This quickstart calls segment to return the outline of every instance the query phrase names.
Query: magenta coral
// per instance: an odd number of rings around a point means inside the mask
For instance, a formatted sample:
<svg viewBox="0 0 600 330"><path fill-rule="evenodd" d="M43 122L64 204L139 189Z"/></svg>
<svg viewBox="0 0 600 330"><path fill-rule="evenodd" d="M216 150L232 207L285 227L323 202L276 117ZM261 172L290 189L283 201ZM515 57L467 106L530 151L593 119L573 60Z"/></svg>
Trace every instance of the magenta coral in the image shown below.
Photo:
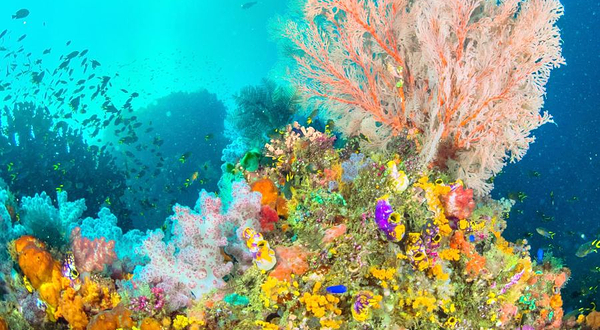
<svg viewBox="0 0 600 330"><path fill-rule="evenodd" d="M115 244L114 240L108 241L104 238L97 238L93 240L88 239L81 236L81 227L75 227L71 233L72 250L76 265L80 272L99 272L103 271L105 266L111 265L117 258L116 254L114 250Z"/></svg>

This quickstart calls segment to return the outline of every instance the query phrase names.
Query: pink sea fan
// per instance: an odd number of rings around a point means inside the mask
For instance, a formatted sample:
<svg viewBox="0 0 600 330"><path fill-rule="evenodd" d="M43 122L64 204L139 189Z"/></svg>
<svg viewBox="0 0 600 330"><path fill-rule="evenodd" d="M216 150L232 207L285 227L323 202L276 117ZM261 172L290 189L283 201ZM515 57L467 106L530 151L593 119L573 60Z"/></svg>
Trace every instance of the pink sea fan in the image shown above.
<svg viewBox="0 0 600 330"><path fill-rule="evenodd" d="M103 271L105 266L111 265L117 258L116 254L114 250L115 244L114 240L106 241L105 237L92 240L81 236L81 227L75 227L71 233L71 247L77 268L81 272L99 272Z"/></svg>
<svg viewBox="0 0 600 330"><path fill-rule="evenodd" d="M287 21L283 29L284 35L300 50L295 57L299 69L290 77L307 98L317 103L326 103L328 114L347 135L365 134L377 145L384 144L392 135L405 134L406 130L416 132L422 147L420 152L421 166L435 163L447 166L458 177L480 194L490 192L492 185L485 180L499 172L507 160L513 161L521 159L534 139L529 132L552 119L547 113L540 114L545 88L551 69L565 62L561 56L560 35L556 22L564 10L559 0L511 0L501 1L479 0L308 0L304 3L302 20Z"/></svg>

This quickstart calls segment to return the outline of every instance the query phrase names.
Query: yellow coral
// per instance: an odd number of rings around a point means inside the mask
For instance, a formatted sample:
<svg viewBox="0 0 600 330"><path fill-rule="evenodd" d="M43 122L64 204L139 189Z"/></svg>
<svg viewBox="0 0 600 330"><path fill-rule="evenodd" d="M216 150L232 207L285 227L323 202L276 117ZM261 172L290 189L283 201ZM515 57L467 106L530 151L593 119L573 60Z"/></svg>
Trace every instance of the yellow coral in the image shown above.
<svg viewBox="0 0 600 330"><path fill-rule="evenodd" d="M337 315L341 315L341 310L336 306L340 299L330 294L323 295L305 292L299 301L306 305L306 310L310 312L316 317L324 317L327 311L333 312Z"/></svg>
<svg viewBox="0 0 600 330"><path fill-rule="evenodd" d="M265 307L269 307L271 305L271 301L277 302L278 296L287 294L291 292L291 288L290 283L285 280L281 281L274 277L268 276L266 281L261 285L262 292L261 294L261 298Z"/></svg>
<svg viewBox="0 0 600 330"><path fill-rule="evenodd" d="M438 252L438 256L442 259L450 261L458 261L460 258L460 251L456 249L450 248Z"/></svg>
<svg viewBox="0 0 600 330"><path fill-rule="evenodd" d="M442 268L440 264L436 264L435 266L431 268L431 272L433 276L435 276L438 280L445 281L449 279L449 274L443 272Z"/></svg>
<svg viewBox="0 0 600 330"><path fill-rule="evenodd" d="M190 322L186 315L177 315L173 320L173 328L177 330L182 330L190 324Z"/></svg>
<svg viewBox="0 0 600 330"><path fill-rule="evenodd" d="M425 191L425 195L427 202L429 211L434 212L434 224L440 228L440 234L443 236L448 236L452 233L448 225L448 221L444 213L444 210L441 202L439 196L447 194L451 188L439 182L433 183L429 182L429 178L426 176L422 176L414 186L421 188Z"/></svg>
<svg viewBox="0 0 600 330"><path fill-rule="evenodd" d="M422 296L418 296L420 297L416 297L412 303L413 310L414 309L426 308L427 312L431 312L435 309L435 305L436 299L432 297Z"/></svg>
<svg viewBox="0 0 600 330"><path fill-rule="evenodd" d="M370 270L370 274L377 279L380 280L380 283L383 288L387 288L388 286L387 281L392 280L392 284L395 285L395 281L394 276L396 272L396 269L392 267L385 269L386 268L379 269L375 267L371 267Z"/></svg>
<svg viewBox="0 0 600 330"><path fill-rule="evenodd" d="M254 322L256 323L255 324L259 326L262 326L262 330L278 330L279 328L278 326L271 323L259 320L258 320Z"/></svg>
<svg viewBox="0 0 600 330"><path fill-rule="evenodd" d="M321 328L324 329L338 329L341 327L342 321L339 321L327 319L322 319L320 320Z"/></svg>

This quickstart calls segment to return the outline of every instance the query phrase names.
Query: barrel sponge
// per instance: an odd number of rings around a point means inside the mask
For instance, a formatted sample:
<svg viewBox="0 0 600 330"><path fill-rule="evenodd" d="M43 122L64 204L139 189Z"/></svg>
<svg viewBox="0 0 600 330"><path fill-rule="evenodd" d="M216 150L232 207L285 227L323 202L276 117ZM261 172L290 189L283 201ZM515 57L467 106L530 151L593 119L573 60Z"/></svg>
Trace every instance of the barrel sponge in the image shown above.
<svg viewBox="0 0 600 330"><path fill-rule="evenodd" d="M61 291L65 284L64 278L62 277L60 264L52 258L51 254L46 251L44 243L31 236L23 236L13 242L13 247L19 266L24 274L30 282L33 288L39 291L41 299L49 305L53 307L57 307Z"/></svg>

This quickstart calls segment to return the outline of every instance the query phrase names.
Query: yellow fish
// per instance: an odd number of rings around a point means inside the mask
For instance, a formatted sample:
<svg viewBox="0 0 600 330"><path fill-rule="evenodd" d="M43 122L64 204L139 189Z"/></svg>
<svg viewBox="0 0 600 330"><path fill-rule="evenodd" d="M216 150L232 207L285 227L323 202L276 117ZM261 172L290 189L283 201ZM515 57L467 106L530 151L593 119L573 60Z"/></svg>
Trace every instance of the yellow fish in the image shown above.
<svg viewBox="0 0 600 330"><path fill-rule="evenodd" d="M30 294L31 293L32 293L34 289L29 281L26 276L23 276L23 280L24 286Z"/></svg>
<svg viewBox="0 0 600 330"><path fill-rule="evenodd" d="M576 252L576 256L581 258L585 257L590 254L590 253L595 252L597 253L600 248L600 240L596 239L596 240L589 242L584 243L578 248Z"/></svg>
<svg viewBox="0 0 600 330"><path fill-rule="evenodd" d="M536 230L537 233L546 238L553 239L555 233L547 230L541 227L537 227Z"/></svg>

